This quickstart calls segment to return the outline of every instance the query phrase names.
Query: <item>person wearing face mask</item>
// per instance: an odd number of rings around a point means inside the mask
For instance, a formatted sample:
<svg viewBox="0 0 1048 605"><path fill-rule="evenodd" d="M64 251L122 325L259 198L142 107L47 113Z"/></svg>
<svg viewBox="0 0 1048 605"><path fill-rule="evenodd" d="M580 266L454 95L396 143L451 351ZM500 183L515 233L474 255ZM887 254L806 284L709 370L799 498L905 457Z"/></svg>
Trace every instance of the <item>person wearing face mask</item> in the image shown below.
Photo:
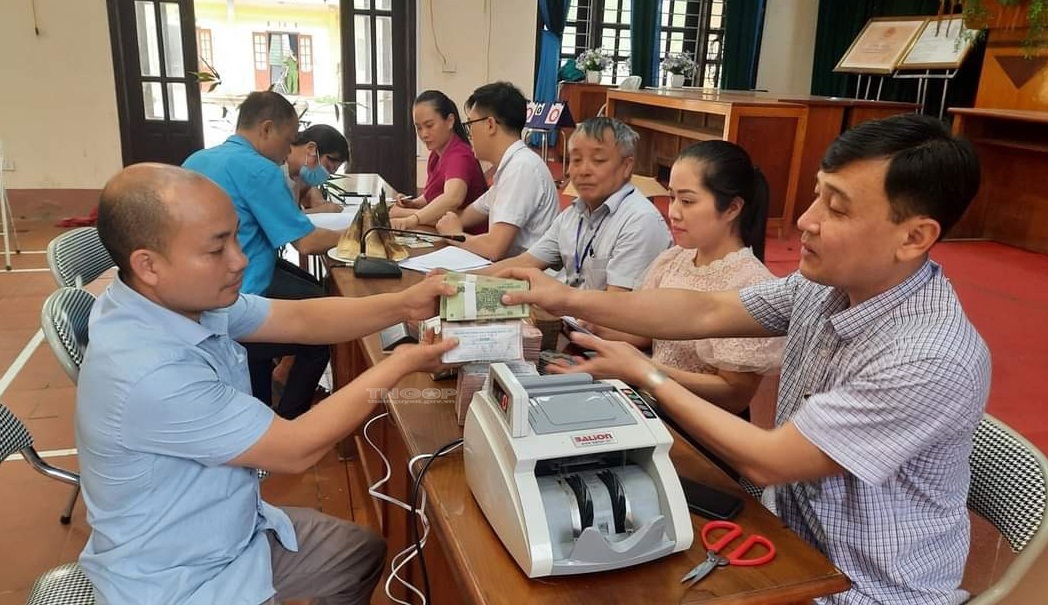
<svg viewBox="0 0 1048 605"><path fill-rule="evenodd" d="M345 163L349 161L349 145L345 137L334 127L324 124L316 124L298 133L291 145L291 150L284 167L293 196L305 213L342 212L343 206L334 202L326 201L318 188L322 184Z"/></svg>
<svg viewBox="0 0 1048 605"><path fill-rule="evenodd" d="M416 97L413 109L413 118L417 135L430 152L427 167L427 180L422 194L413 198L399 196L390 211L393 228L414 229L421 225L434 225L448 211L457 212L477 199L488 189L479 163L473 152L468 134L454 102L442 92L428 89Z"/></svg>
<svg viewBox="0 0 1048 605"><path fill-rule="evenodd" d="M281 299L301 299L325 296L327 291L312 276L277 256L277 250L290 243L301 254L320 254L337 245L341 232L316 227L303 213L293 195L282 167L292 154L292 145L298 136L298 118L294 107L280 94L270 91L249 93L239 109L236 133L218 146L194 152L182 166L208 177L231 197L238 217L237 239L248 261L243 276L241 292ZM295 356L276 410L284 418L292 419L310 409L319 380L331 356L327 345L304 345L288 343L252 343L247 347L253 394L268 405L273 403L272 374L274 357ZM295 177L307 163L302 160L297 172L290 165L287 172ZM312 179L318 176L307 171Z"/></svg>

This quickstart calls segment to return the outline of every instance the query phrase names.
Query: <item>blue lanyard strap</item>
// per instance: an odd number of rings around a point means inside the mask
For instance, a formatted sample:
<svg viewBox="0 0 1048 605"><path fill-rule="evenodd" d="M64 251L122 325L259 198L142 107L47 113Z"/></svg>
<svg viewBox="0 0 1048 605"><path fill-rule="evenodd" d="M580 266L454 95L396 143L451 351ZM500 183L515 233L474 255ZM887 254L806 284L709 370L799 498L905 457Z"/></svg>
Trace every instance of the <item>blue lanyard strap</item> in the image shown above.
<svg viewBox="0 0 1048 605"><path fill-rule="evenodd" d="M594 229L588 242L580 255L579 248L584 217L580 216L577 226L576 237L576 244L574 254L575 269L577 278L581 280L581 270L587 256L594 256L593 243L598 233L600 228L607 216L605 215Z"/></svg>

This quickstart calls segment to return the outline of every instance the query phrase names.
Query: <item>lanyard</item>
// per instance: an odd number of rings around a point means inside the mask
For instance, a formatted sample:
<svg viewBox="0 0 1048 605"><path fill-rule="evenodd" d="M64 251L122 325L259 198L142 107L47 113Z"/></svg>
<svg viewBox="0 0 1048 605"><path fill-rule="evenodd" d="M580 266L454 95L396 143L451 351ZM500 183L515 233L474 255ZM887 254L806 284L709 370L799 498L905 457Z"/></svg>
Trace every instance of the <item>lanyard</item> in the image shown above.
<svg viewBox="0 0 1048 605"><path fill-rule="evenodd" d="M588 242L580 255L579 248L584 217L580 216L577 226L576 237L576 244L574 254L574 258L576 277L581 283L581 270L587 256L594 256L593 243L603 223L607 218L606 214L595 227Z"/></svg>

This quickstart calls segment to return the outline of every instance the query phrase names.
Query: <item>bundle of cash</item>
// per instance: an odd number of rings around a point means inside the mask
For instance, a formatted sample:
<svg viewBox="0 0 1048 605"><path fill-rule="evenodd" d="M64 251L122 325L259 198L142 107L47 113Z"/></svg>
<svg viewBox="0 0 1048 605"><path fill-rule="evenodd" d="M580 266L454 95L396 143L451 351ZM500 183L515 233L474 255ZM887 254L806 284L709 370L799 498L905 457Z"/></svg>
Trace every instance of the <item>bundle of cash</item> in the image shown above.
<svg viewBox="0 0 1048 605"><path fill-rule="evenodd" d="M457 338L459 342L457 347L443 354L442 362L446 364L465 363L479 361L489 362L519 360L523 358L522 334L522 322L518 320L495 322L441 322L440 334L442 338Z"/></svg>
<svg viewBox="0 0 1048 605"><path fill-rule="evenodd" d="M456 412L459 425L464 425L468 409L475 393L479 390L487 386L490 363L469 363L459 367L456 389ZM537 376L538 372L532 363L518 360L506 363L509 368L516 376Z"/></svg>
<svg viewBox="0 0 1048 605"><path fill-rule="evenodd" d="M542 343L543 333L540 329L528 321L522 322L522 341L523 357L525 361L538 362Z"/></svg>
<svg viewBox="0 0 1048 605"><path fill-rule="evenodd" d="M506 292L529 289L529 285L526 281L452 272L445 274L445 283L455 286L456 294L442 297L440 303L440 317L448 322L469 321L488 321L527 318L530 313L530 305L522 304L509 306L502 304L501 299Z"/></svg>
<svg viewBox="0 0 1048 605"><path fill-rule="evenodd" d="M554 350L542 350L539 355L539 359L537 363L537 367L540 374L544 375L548 373L548 365L577 365L577 361L572 355Z"/></svg>

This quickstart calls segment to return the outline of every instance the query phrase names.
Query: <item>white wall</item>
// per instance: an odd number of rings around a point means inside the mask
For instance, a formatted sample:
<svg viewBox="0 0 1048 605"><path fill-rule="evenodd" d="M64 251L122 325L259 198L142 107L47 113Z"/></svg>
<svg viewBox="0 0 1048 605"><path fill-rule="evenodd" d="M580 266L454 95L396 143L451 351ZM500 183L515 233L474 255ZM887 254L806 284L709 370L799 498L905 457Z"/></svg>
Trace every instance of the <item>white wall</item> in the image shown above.
<svg viewBox="0 0 1048 605"><path fill-rule="evenodd" d="M766 5L766 13L757 74L756 87L777 94L806 95L810 94L812 75L812 67L819 0L770 0Z"/></svg>
<svg viewBox="0 0 1048 605"><path fill-rule="evenodd" d="M417 29L419 61L417 67L417 90L437 89L443 91L461 107L473 90L483 84L498 80L509 81L519 87L528 99L533 95L537 4L535 0L418 0L418 20ZM435 5L440 9L435 13L430 11Z"/></svg>
<svg viewBox="0 0 1048 605"><path fill-rule="evenodd" d="M35 34L30 1L3 0L0 6L0 129L5 159L14 161L16 170L3 174L8 189L71 188L99 189L122 166L115 88L105 0L36 0L36 22L41 34Z"/></svg>
<svg viewBox="0 0 1048 605"><path fill-rule="evenodd" d="M36 0L40 37L34 34L30 1L0 0L0 51L5 59L0 65L0 135L5 145L5 157L15 161L17 171L4 173L6 187L14 189L100 188L122 165L110 40L105 0ZM535 0L418 0L418 89L441 88L460 105L476 87L493 80L508 80L520 87L528 98L533 94L536 8ZM436 51L437 43L447 60L446 66ZM431 22L431 8L436 5L440 9Z"/></svg>

